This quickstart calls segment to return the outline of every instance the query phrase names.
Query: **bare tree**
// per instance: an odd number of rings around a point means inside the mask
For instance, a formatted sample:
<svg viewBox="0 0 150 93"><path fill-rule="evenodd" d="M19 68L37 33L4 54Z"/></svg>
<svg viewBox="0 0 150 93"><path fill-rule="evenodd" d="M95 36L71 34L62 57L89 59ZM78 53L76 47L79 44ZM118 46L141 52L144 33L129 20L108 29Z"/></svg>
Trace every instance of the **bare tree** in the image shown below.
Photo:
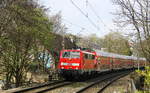
<svg viewBox="0 0 150 93"><path fill-rule="evenodd" d="M133 25L131 26L129 27L133 27L134 31L136 31L136 35L139 41L141 48L142 51L146 59L150 62L150 1L148 0L113 0L114 3L118 5L120 9L117 14L118 14L120 19L119 21L123 23L126 23L126 25Z"/></svg>
<svg viewBox="0 0 150 93"><path fill-rule="evenodd" d="M95 49L99 49L100 51L101 47L101 41L99 37L95 34L92 34L88 36L79 36L81 37L77 36L77 40L76 41L78 46L82 48L86 48Z"/></svg>
<svg viewBox="0 0 150 93"><path fill-rule="evenodd" d="M62 19L61 12L59 12L56 14L51 16L50 19L53 24L53 33L57 34L62 35L66 34L67 29L65 25L63 24L62 23Z"/></svg>

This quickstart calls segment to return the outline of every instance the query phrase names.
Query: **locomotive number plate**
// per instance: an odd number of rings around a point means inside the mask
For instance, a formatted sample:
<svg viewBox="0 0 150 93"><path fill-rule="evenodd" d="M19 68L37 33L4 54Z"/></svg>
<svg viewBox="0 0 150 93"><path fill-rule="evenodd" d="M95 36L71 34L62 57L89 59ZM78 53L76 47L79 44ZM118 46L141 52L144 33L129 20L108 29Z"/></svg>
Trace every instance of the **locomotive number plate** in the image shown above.
<svg viewBox="0 0 150 93"><path fill-rule="evenodd" d="M68 66L72 66L72 63L68 63Z"/></svg>

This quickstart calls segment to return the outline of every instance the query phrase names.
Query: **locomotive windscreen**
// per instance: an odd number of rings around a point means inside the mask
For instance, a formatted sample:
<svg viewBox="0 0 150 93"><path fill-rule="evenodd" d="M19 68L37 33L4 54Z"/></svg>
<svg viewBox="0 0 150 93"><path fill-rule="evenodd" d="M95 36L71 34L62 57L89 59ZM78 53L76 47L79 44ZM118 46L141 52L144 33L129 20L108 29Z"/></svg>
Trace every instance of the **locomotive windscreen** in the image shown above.
<svg viewBox="0 0 150 93"><path fill-rule="evenodd" d="M78 52L66 51L67 52L63 52L62 57L65 58L80 58L80 52Z"/></svg>

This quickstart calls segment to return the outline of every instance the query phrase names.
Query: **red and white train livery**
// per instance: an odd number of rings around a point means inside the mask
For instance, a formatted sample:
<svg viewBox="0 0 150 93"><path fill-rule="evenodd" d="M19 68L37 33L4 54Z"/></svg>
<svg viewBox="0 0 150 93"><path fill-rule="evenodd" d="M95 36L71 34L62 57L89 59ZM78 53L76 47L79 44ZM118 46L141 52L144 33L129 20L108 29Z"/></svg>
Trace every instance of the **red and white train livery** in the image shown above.
<svg viewBox="0 0 150 93"><path fill-rule="evenodd" d="M60 72L63 77L68 78L72 78L85 77L91 76L97 73L98 72L110 71L115 70L128 69L140 67L144 67L146 65L146 61L145 58L139 58L131 56L120 55L112 53L105 52L97 50L93 51L84 50L80 50L76 49L77 50L62 50L60 54L60 59L59 61L58 68Z"/></svg>

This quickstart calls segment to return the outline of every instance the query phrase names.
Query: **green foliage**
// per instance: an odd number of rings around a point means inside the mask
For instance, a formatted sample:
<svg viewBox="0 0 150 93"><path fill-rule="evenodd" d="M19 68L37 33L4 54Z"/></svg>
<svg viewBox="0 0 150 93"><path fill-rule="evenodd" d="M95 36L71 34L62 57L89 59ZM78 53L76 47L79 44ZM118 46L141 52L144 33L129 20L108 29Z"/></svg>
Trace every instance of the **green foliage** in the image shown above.
<svg viewBox="0 0 150 93"><path fill-rule="evenodd" d="M105 35L104 39L103 40L103 48L105 48L105 51L119 54L127 55L131 56L129 55L132 55L132 52L131 52L129 44L127 38L122 35L121 33L117 32L110 32L109 34Z"/></svg>
<svg viewBox="0 0 150 93"><path fill-rule="evenodd" d="M22 6L22 4L18 4L20 5L13 5L9 7L12 8L14 12L16 12L19 14L16 16L19 16L17 17L21 19L19 20L20 19L15 20L17 21L18 29L22 30L22 29L29 32L29 33L33 33L36 37L37 38L39 39L41 43L47 46L49 46L52 39L52 34L49 32L52 31L52 24L49 20L47 16L44 15L44 11L42 9L38 8L33 8L29 9L28 6Z"/></svg>
<svg viewBox="0 0 150 93"><path fill-rule="evenodd" d="M138 70L136 71L140 76L144 76L144 89L146 90L150 89L150 67L148 66L144 68L146 69L144 70ZM149 92L142 91L139 93L147 93Z"/></svg>
<svg viewBox="0 0 150 93"><path fill-rule="evenodd" d="M76 42L79 47L86 48L95 49L99 49L100 51L102 44L101 46L101 41L99 37L95 34L91 34L91 35L84 37L80 37L76 38Z"/></svg>
<svg viewBox="0 0 150 93"><path fill-rule="evenodd" d="M1 21L0 25L0 65L2 70L1 74L5 75L6 83L6 87L9 88L9 84L11 83L15 83L17 87L21 85L25 81L26 75L26 74L31 67L36 67L34 66L37 65L32 63L37 62L36 57L38 53L38 52L42 51L42 50L44 46L44 49L51 47L51 43L53 39L53 37L51 33L52 31L52 24L47 17L44 12L43 9L39 8L37 4L33 2L28 2L28 0L15 0L7 6L3 8L0 9L2 13L0 16L0 23ZM4 11L4 16L3 14Z"/></svg>
<svg viewBox="0 0 150 93"><path fill-rule="evenodd" d="M138 91L135 93L149 93L149 91Z"/></svg>

